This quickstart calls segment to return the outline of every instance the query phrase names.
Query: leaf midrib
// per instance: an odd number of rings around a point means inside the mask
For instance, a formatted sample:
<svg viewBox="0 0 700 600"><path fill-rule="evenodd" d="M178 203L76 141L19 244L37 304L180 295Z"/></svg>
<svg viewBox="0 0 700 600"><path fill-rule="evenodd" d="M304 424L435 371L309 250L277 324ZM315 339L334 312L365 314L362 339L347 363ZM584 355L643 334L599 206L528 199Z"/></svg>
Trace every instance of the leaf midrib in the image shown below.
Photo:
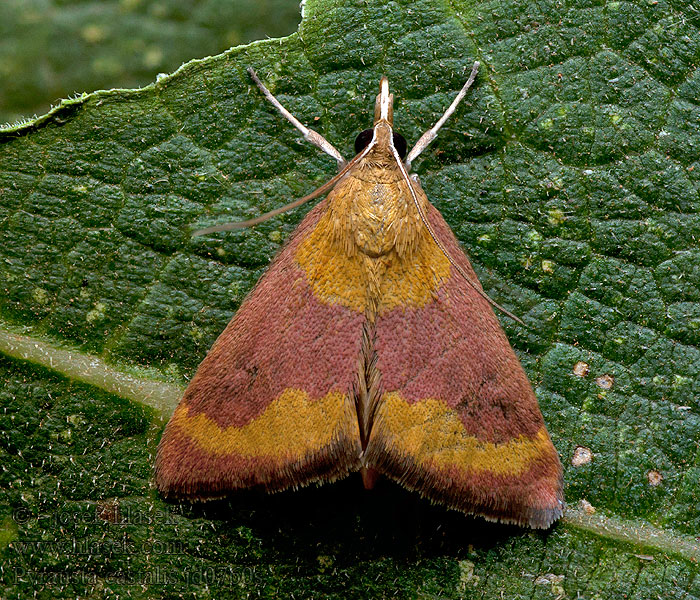
<svg viewBox="0 0 700 600"><path fill-rule="evenodd" d="M36 365L66 378L93 386L99 389L151 408L156 420L165 422L173 412L184 391L182 386L142 375L134 368L110 364L100 357L79 350L65 348L35 336L18 333L9 324L0 322L0 353L13 359ZM668 529L661 529L645 522L629 520L597 513L590 515L577 508L568 508L562 521L565 525L611 541L628 543L646 549L672 555L693 562L700 560L700 541Z"/></svg>

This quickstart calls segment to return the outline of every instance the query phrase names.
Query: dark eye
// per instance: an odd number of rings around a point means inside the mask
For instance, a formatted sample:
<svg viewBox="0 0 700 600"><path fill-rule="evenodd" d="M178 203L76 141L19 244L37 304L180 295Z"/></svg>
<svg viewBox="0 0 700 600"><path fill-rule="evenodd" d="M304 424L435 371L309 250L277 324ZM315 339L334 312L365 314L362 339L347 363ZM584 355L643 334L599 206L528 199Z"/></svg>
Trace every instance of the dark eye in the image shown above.
<svg viewBox="0 0 700 600"><path fill-rule="evenodd" d="M357 135L355 142L355 151L358 155L362 150L366 148L373 138L373 129L366 129ZM393 144L401 159L405 158L407 150L407 144L405 139L400 133L393 132Z"/></svg>
<svg viewBox="0 0 700 600"><path fill-rule="evenodd" d="M373 137L373 129L366 129L359 134L356 138L354 146L356 154L358 154L368 146L371 141Z"/></svg>
<svg viewBox="0 0 700 600"><path fill-rule="evenodd" d="M393 144L401 159L405 158L407 151L407 143L404 137L400 133L393 132Z"/></svg>

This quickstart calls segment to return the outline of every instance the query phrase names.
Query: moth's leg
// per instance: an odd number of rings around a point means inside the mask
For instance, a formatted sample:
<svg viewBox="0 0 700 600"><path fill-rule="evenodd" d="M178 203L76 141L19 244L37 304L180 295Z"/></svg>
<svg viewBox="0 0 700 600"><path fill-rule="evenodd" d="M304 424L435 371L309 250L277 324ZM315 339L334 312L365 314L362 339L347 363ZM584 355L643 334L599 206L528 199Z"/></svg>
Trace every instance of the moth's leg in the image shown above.
<svg viewBox="0 0 700 600"><path fill-rule="evenodd" d="M338 168L341 169L345 166L346 161L334 146L318 133L306 127L288 111L282 105L271 93L258 77L253 68L249 67L247 70L253 80L265 96L287 120L291 122L303 135L304 139L334 158L338 164Z"/></svg>
<svg viewBox="0 0 700 600"><path fill-rule="evenodd" d="M409 170L412 163L436 137L438 131L455 110L475 80L480 64L477 60L473 66L471 73L467 81L451 104L442 116L432 128L424 133L409 153L404 162L406 169Z"/></svg>

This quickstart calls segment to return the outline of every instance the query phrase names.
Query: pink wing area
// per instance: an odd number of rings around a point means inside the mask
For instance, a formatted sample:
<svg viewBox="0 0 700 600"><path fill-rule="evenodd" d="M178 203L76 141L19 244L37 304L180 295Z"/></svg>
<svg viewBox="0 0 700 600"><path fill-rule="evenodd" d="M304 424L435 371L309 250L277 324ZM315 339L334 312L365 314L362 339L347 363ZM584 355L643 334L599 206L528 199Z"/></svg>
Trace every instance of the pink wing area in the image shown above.
<svg viewBox="0 0 700 600"><path fill-rule="evenodd" d="M478 514L492 520L545 528L562 515L563 500L561 463L549 437L531 385L488 303L487 303L452 266L449 277L439 285L433 301L420 308L394 308L378 316L374 333L377 372L381 374L380 392L374 413L369 443L365 455L367 465L431 499L467 513ZM453 260L478 284L476 275L454 236L438 211L430 204L428 219Z"/></svg>
<svg viewBox="0 0 700 600"><path fill-rule="evenodd" d="M206 356L166 428L158 449L155 478L158 489L166 495L196 499L219 497L234 489L256 487L271 491L321 480L332 480L359 469L360 442L353 390L357 383L364 314L340 305L323 303L315 296L295 258L297 248L315 228L326 208L325 200L309 213Z"/></svg>

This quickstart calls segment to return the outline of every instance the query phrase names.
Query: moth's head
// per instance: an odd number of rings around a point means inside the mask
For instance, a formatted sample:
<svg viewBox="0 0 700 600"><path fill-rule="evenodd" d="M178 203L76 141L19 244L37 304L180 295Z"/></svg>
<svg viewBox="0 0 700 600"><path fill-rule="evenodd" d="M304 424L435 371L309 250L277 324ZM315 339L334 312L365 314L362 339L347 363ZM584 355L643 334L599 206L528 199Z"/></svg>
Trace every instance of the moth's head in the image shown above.
<svg viewBox="0 0 700 600"><path fill-rule="evenodd" d="M374 128L362 131L355 140L355 150L357 155L370 144L375 143L378 151L385 151L393 155L392 149L396 150L402 160L405 156L407 148L406 140L399 134L393 131L393 94L389 94L389 86L387 77L382 77L380 84L380 92L376 98L374 114Z"/></svg>

